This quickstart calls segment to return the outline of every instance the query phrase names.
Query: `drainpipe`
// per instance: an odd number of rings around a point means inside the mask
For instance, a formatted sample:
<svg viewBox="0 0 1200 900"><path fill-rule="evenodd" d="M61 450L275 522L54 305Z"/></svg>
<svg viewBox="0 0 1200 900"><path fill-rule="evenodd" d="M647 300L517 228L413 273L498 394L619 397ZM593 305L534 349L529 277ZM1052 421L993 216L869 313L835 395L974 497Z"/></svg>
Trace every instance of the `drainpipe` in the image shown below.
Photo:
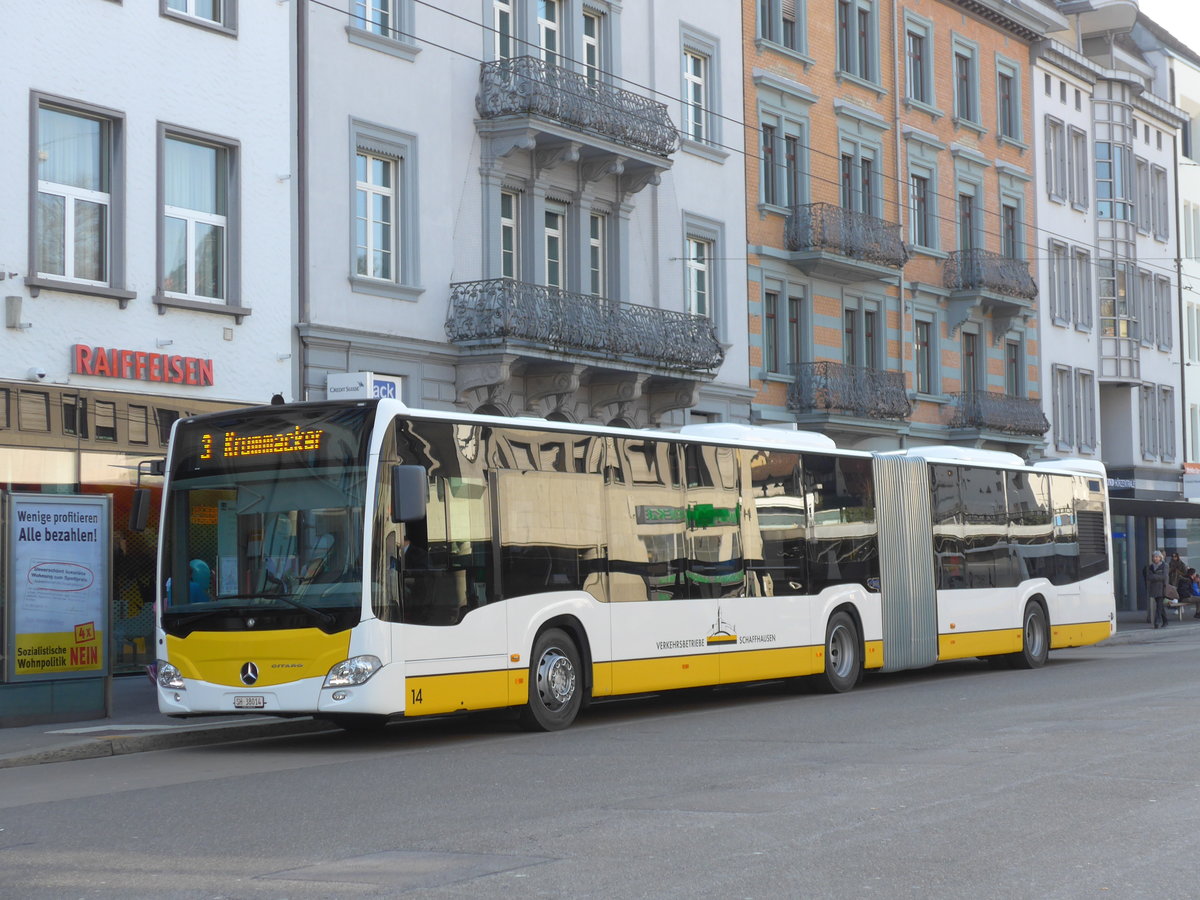
<svg viewBox="0 0 1200 900"><path fill-rule="evenodd" d="M297 324L309 324L309 306L308 183L307 179L308 161L307 139L308 111L308 62L307 45L309 6L308 2L296 2L296 85L295 106L296 124L295 189L297 225L296 229L297 299ZM307 356L305 341L298 334L294 337L296 350L296 371L294 377L294 398L299 401L307 400L306 388Z"/></svg>
<svg viewBox="0 0 1200 900"><path fill-rule="evenodd" d="M900 114L901 99L900 62L903 47L898 5L898 0L892 0L893 56L893 124L896 166L897 219L901 229L901 240L904 241L904 228L905 190L908 183L906 178L902 177L905 170L902 164L902 142ZM906 370L904 354L905 340L904 265L902 261L897 276L897 306L900 337L898 344L900 349L899 364L903 383ZM907 433L902 433L897 436L898 449L907 449ZM915 334L912 347L914 362L914 389L915 385ZM886 360L886 344L883 352Z"/></svg>
<svg viewBox="0 0 1200 900"><path fill-rule="evenodd" d="M1175 251L1175 263L1178 327L1179 366L1181 374L1179 396L1181 433L1184 437L1182 451L1183 460L1185 464L1189 458L1188 449L1188 409L1186 396L1187 386L1186 378L1187 372L1185 334L1185 320L1182 291L1182 256L1180 244L1181 226L1179 187L1178 183L1180 167L1179 140L1173 141L1174 209L1175 227L1174 231ZM1172 66L1168 70L1169 80L1170 102L1176 106L1175 73ZM1195 440L1195 435L1190 436Z"/></svg>

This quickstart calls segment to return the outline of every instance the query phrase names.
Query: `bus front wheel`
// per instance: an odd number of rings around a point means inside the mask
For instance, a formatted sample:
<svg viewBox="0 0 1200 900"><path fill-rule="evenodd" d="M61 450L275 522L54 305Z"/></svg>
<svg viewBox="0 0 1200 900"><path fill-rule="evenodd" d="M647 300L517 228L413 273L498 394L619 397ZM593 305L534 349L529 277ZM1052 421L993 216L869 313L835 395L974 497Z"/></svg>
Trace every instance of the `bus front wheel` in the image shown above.
<svg viewBox="0 0 1200 900"><path fill-rule="evenodd" d="M860 639L853 618L845 611L834 613L828 622L825 643L825 670L823 676L818 676L821 689L831 693L839 693L851 690L861 679L863 667Z"/></svg>
<svg viewBox="0 0 1200 900"><path fill-rule="evenodd" d="M1030 601L1025 608L1022 619L1022 650L1009 656L1010 664L1017 669L1032 669L1042 667L1047 660L1049 651L1049 631L1045 611L1038 601Z"/></svg>
<svg viewBox="0 0 1200 900"><path fill-rule="evenodd" d="M533 646L529 671L529 698L519 717L520 724L528 730L543 731L556 731L568 727L574 720L581 706L583 687L579 653L572 639L561 629L549 629L538 636Z"/></svg>

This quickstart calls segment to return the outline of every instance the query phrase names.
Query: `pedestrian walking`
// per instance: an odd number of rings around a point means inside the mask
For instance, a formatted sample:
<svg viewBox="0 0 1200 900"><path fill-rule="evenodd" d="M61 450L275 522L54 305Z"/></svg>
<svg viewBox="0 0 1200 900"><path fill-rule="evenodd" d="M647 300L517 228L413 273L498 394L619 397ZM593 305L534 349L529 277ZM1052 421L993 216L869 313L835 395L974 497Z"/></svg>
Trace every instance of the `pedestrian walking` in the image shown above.
<svg viewBox="0 0 1200 900"><path fill-rule="evenodd" d="M1153 628L1157 629L1161 626L1166 628L1167 622L1165 600L1166 589L1168 582L1168 568L1162 553L1156 550L1152 555L1151 563L1146 567L1145 577L1148 596L1152 605L1151 611Z"/></svg>

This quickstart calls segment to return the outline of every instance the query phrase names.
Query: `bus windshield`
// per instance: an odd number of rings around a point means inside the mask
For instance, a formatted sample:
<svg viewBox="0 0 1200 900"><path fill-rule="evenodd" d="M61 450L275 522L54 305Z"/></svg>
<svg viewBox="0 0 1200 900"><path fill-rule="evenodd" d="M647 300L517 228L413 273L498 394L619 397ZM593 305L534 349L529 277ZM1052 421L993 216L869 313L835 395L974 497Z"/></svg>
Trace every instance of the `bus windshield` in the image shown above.
<svg viewBox="0 0 1200 900"><path fill-rule="evenodd" d="M262 411L204 417L179 424L172 446L171 475L166 501L163 570L163 627L170 633L185 634L191 631L318 627L330 632L350 627L360 621L367 467L365 450L369 419L360 408L326 421L292 408L287 415Z"/></svg>

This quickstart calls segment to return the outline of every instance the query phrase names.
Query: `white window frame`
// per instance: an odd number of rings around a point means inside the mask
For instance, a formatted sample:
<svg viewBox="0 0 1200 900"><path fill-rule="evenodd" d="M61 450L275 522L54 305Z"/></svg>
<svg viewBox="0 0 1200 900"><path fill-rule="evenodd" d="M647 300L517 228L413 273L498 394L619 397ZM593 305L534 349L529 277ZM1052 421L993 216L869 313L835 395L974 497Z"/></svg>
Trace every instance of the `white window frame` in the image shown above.
<svg viewBox="0 0 1200 900"><path fill-rule="evenodd" d="M607 297L608 272L607 259L607 245L609 218L607 214L594 211L589 214L588 220L589 276L588 292L597 297Z"/></svg>
<svg viewBox="0 0 1200 900"><path fill-rule="evenodd" d="M237 166L239 149L236 143L188 130L160 125L159 152L162 189L159 206L159 244L160 297L164 300L196 307L216 307L236 305L239 279L236 261L238 192ZM166 198L167 160L169 141L196 145L217 151L215 165L223 169L225 214L220 214L169 205ZM222 236L219 286L215 296L198 294L196 255L196 233L198 226L220 227ZM167 290L166 223L168 219L180 220L184 223L187 264L186 282L182 290Z"/></svg>
<svg viewBox="0 0 1200 900"><path fill-rule="evenodd" d="M1072 317L1072 300L1071 279L1069 267L1068 244L1051 238L1047 246L1049 273L1050 310L1053 323L1064 327L1070 324Z"/></svg>
<svg viewBox="0 0 1200 900"><path fill-rule="evenodd" d="M421 49L413 34L414 10L414 0L352 0L349 20L346 26L347 39L352 43L410 61L414 60Z"/></svg>
<svg viewBox="0 0 1200 900"><path fill-rule="evenodd" d="M549 65L560 66L564 57L563 48L563 5L561 0L533 0L537 5L538 46L540 58ZM554 14L552 18L544 17L542 9L553 10Z"/></svg>
<svg viewBox="0 0 1200 900"><path fill-rule="evenodd" d="M197 11L200 0L160 0L160 15L185 23L232 35L237 34L237 0L212 0L215 13L212 17L202 15Z"/></svg>
<svg viewBox="0 0 1200 900"><path fill-rule="evenodd" d="M1157 320L1158 324L1157 343L1160 350L1169 351L1173 349L1173 326L1171 281L1169 277L1161 275L1156 275L1153 280L1154 304L1157 310Z"/></svg>
<svg viewBox="0 0 1200 900"><path fill-rule="evenodd" d="M714 162L722 163L730 155L722 148L721 95L720 43L717 37L683 23L680 27L680 83L681 147L689 152Z"/></svg>
<svg viewBox="0 0 1200 900"><path fill-rule="evenodd" d="M1158 422L1160 430L1159 443L1159 455L1162 461L1167 462L1173 461L1176 457L1175 424L1174 389L1167 385L1158 385Z"/></svg>
<svg viewBox="0 0 1200 900"><path fill-rule="evenodd" d="M712 266L714 243L710 239L688 235L685 239L686 253L685 259L686 279L686 309L689 314L712 318L713 308L713 279Z"/></svg>
<svg viewBox="0 0 1200 900"><path fill-rule="evenodd" d="M412 301L418 300L424 289L420 286L419 203L418 140L416 135L362 120L350 119L348 199L350 213L348 276L352 292ZM369 274L360 275L357 270L357 200L360 190L372 191L370 185L360 185L357 178L356 161L360 154L392 162L392 275L388 279Z"/></svg>
<svg viewBox="0 0 1200 900"><path fill-rule="evenodd" d="M1169 241L1170 229L1170 212L1171 198L1168 188L1168 172L1163 166L1152 165L1150 171L1150 190L1152 209L1152 227L1154 238L1160 241Z"/></svg>
<svg viewBox="0 0 1200 900"><path fill-rule="evenodd" d="M708 87L709 57L689 48L683 49L684 113L684 133L687 138L698 143L710 142L709 123L711 116L709 108Z"/></svg>
<svg viewBox="0 0 1200 900"><path fill-rule="evenodd" d="M565 291L569 285L567 244L568 236L568 208L566 204L548 201L545 205L542 227L543 245L543 262L542 283L546 286ZM551 270L552 263L557 265L558 270L556 279ZM552 216L556 223L551 225Z"/></svg>
<svg viewBox="0 0 1200 900"><path fill-rule="evenodd" d="M402 240L401 224L396 218L399 205L398 188L400 181L399 171L403 161L399 159L360 149L356 154L356 166L361 159L367 178L356 177L356 201L365 198L365 203L355 205L356 233L356 275L361 278L369 278L387 282L402 281L398 248ZM375 182L371 173L381 167L387 174L384 184ZM387 217L376 216L376 200L386 201ZM386 229L386 239L377 244L376 235L380 227ZM377 254L386 262L381 268L376 266Z"/></svg>
<svg viewBox="0 0 1200 900"><path fill-rule="evenodd" d="M583 71L590 85L604 80L605 64L603 57L605 16L594 9L585 9L582 15L583 24L581 32Z"/></svg>
<svg viewBox="0 0 1200 900"><path fill-rule="evenodd" d="M104 169L103 178L109 188L106 192L39 179L35 182L32 202L34 226L31 235L33 264L30 268L37 279L60 281L83 286L109 287L112 283L114 233L113 190L117 174L114 163L117 123L112 117L99 115L61 104L42 101L35 104L32 129L36 160L40 161L44 151L40 146L38 137L40 114L45 110L98 123L101 127L101 156L97 166ZM100 261L103 278L94 279L78 276L75 256L75 228L77 207L80 202L93 204L101 208L102 225ZM38 266L40 239L45 224L42 220L40 199L43 195L60 199L63 207L62 258L63 273L42 271Z"/></svg>
<svg viewBox="0 0 1200 900"><path fill-rule="evenodd" d="M516 20L514 14L514 0L492 0L493 16L492 26L493 30L493 51L495 60L509 59L521 54L516 51Z"/></svg>
<svg viewBox="0 0 1200 900"><path fill-rule="evenodd" d="M521 277L521 259L520 218L521 196L517 191L501 189L498 207L500 214L500 241L499 245L500 257L500 277L519 281ZM510 201L511 215L505 215L505 199ZM506 271L506 260L510 265L511 271ZM511 248L506 250L506 237Z"/></svg>
<svg viewBox="0 0 1200 900"><path fill-rule="evenodd" d="M1139 411L1140 451L1143 458L1147 460L1152 460L1158 456L1158 401L1156 387L1152 384L1141 384L1139 391Z"/></svg>
<svg viewBox="0 0 1200 900"><path fill-rule="evenodd" d="M1150 165L1147 159L1140 157L1135 157L1135 201L1137 230L1144 234L1150 234L1153 224L1153 209L1151 199Z"/></svg>

